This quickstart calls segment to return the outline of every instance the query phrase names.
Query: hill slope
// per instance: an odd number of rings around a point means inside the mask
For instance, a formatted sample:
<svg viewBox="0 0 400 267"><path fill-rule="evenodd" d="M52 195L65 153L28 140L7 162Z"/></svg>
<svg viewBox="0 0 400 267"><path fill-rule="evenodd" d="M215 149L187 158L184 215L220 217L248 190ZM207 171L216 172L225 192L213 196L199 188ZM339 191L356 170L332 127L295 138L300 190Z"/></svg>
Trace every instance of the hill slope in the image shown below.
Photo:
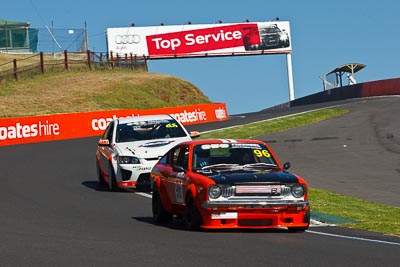
<svg viewBox="0 0 400 267"><path fill-rule="evenodd" d="M51 114L120 109L146 109L207 103L211 101L194 85L181 79L168 75L137 71L112 69L114 70L72 71L57 73L49 73L32 78L15 82L8 82L0 85L0 117L16 117Z"/></svg>

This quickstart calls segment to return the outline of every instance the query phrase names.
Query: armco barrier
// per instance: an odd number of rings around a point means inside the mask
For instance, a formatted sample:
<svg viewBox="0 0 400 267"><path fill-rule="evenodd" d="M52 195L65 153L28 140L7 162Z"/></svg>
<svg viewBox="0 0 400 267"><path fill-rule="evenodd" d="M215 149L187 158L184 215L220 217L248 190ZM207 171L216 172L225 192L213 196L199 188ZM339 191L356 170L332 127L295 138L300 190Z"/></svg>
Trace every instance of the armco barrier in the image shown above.
<svg viewBox="0 0 400 267"><path fill-rule="evenodd" d="M119 110L65 114L58 114L42 116L11 118L6 118L0 119L0 146L29 143L88 137L91 136L100 136L110 121L114 118L156 114L171 114L184 125L196 124L224 120L228 120L228 114L225 103L215 103L211 104L201 104L186 106L145 110Z"/></svg>
<svg viewBox="0 0 400 267"><path fill-rule="evenodd" d="M395 78L393 79L381 80L369 82L361 83L354 85L340 87L331 89L300 98L294 100L290 102L290 105L285 105L292 107L313 104L333 101L337 101L346 99L366 97L374 96L395 95L400 95L400 78Z"/></svg>
<svg viewBox="0 0 400 267"><path fill-rule="evenodd" d="M399 95L400 93L400 79L398 78L394 78L396 79L391 79L375 81L362 84L362 97L378 96L387 95Z"/></svg>

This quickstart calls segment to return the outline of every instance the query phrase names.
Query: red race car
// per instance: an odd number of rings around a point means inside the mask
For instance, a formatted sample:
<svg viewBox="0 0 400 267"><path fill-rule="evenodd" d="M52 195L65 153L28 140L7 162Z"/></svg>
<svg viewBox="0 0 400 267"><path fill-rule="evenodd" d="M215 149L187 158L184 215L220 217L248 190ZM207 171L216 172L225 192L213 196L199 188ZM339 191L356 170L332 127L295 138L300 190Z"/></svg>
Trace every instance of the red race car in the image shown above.
<svg viewBox="0 0 400 267"><path fill-rule="evenodd" d="M310 212L308 198L308 186L305 180L298 176L287 171L290 166L289 162L281 164L270 147L265 142L254 140L219 140L195 140L181 143L168 151L151 170L152 204L153 219L158 223L166 223L171 221L174 215L178 218L182 218L186 228L191 231L200 228L275 228L286 227L290 231L304 231L309 228L310 218Z"/></svg>

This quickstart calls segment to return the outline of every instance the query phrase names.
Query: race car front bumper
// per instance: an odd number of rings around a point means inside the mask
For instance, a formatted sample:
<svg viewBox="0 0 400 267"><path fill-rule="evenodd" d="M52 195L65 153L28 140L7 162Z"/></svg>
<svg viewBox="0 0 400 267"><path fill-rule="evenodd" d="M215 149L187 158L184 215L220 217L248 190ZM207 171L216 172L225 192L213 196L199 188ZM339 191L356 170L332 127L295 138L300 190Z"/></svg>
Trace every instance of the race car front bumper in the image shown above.
<svg viewBox="0 0 400 267"><path fill-rule="evenodd" d="M264 228L293 227L308 227L309 223L309 201L276 201L272 202L268 201L253 201L206 201L202 203L202 209L200 211L204 224L200 227L209 229L236 228Z"/></svg>
<svg viewBox="0 0 400 267"><path fill-rule="evenodd" d="M147 171L149 170L135 169L130 169L122 168L120 169L121 179L117 179L117 185L119 188L128 189L136 189L142 191L149 191L151 182L150 179L150 172Z"/></svg>

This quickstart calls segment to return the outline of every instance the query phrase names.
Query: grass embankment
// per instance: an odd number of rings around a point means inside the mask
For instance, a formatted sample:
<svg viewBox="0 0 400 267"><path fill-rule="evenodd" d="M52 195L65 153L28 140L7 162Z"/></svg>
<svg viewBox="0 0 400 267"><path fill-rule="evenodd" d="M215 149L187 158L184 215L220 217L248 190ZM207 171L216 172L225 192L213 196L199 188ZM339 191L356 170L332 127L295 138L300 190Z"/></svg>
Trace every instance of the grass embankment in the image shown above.
<svg viewBox="0 0 400 267"><path fill-rule="evenodd" d="M124 109L147 109L189 105L211 102L195 85L181 79L168 75L128 70L97 70L95 71L72 71L40 75L30 79L9 82L0 85L0 117L16 117L62 113L82 112L103 110Z"/></svg>
<svg viewBox="0 0 400 267"><path fill-rule="evenodd" d="M311 210L317 212L327 213L356 221L356 223L346 223L342 225L351 228L379 232L392 235L400 236L400 208L367 201L355 198L332 193L328 191L311 188L309 194L309 198L311 205ZM349 111L341 109L324 109L297 115L239 126L213 132L202 134L200 138L225 138L229 135L229 138L251 138L265 134L282 131L288 129L342 115Z"/></svg>

